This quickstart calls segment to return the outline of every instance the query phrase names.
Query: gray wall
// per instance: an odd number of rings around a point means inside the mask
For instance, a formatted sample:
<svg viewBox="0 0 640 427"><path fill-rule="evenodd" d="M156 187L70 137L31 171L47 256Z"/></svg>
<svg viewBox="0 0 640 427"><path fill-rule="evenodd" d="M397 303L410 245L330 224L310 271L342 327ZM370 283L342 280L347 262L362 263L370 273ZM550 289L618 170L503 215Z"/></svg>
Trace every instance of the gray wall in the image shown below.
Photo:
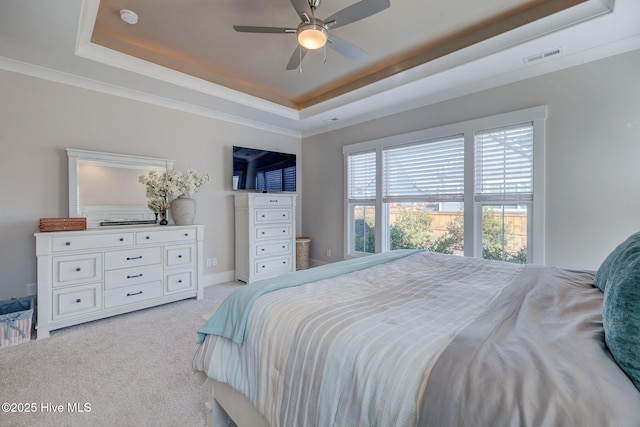
<svg viewBox="0 0 640 427"><path fill-rule="evenodd" d="M68 217L67 161L65 147L174 159L176 168L182 170L192 166L200 173L209 173L212 179L194 197L198 203L196 222L206 225L204 257L218 257L218 267L205 268L206 282L211 284L229 277L234 268L233 217L231 147L235 145L269 148L300 154L300 139L294 138L74 87L0 70L0 300L27 295L27 285L37 282L34 233L38 230L39 217Z"/></svg>
<svg viewBox="0 0 640 427"><path fill-rule="evenodd" d="M633 232L640 229L640 51L634 51L603 60L466 96L363 124L303 139L303 193L314 195L303 199L304 222L302 232L313 239L311 257L317 262L330 262L343 258L343 167L342 146L349 144L540 105L549 105L546 132L546 233L545 238L546 264L563 267L596 269L612 248ZM326 257L326 249L331 249L332 257Z"/></svg>
<svg viewBox="0 0 640 427"><path fill-rule="evenodd" d="M211 174L212 180L195 197L198 202L197 222L207 225L204 257L218 257L219 266L205 269L208 284L228 277L233 268L233 207L230 184L231 145L248 145L298 153L302 150L301 171L302 193L311 196L298 199L303 216L301 234L312 238L311 257L319 262L332 262L343 258L343 145L544 104L548 105L546 179L546 264L565 267L595 269L610 250L629 234L640 229L640 169L637 164L640 157L640 50L630 53L336 131L303 139L302 144L298 139L0 70L0 299L25 296L27 285L36 282L34 235L40 217L62 217L68 215L66 147L175 159L175 168L194 167L198 172ZM332 250L331 259L326 256L326 249Z"/></svg>

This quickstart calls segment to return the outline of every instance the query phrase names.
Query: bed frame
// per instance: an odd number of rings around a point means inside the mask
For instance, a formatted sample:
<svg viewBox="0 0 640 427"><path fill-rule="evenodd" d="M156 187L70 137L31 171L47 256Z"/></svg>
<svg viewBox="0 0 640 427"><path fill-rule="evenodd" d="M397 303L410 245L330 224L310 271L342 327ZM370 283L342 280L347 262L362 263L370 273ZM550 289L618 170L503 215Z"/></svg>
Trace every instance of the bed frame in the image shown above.
<svg viewBox="0 0 640 427"><path fill-rule="evenodd" d="M250 401L243 395L224 383L209 379L209 399L206 405L207 409L207 427L230 427L234 426L241 427L270 427L268 423L262 415L258 412Z"/></svg>

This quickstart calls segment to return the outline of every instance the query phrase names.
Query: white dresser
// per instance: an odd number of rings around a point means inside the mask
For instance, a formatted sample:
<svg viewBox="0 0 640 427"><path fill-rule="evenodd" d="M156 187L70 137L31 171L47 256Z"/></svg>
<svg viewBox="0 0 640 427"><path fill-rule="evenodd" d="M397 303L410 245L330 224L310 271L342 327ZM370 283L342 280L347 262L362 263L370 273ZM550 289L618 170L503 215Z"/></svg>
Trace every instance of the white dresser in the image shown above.
<svg viewBox="0 0 640 427"><path fill-rule="evenodd" d="M37 292L37 339L46 338L52 330L174 301L194 297L203 298L202 275L202 256L204 233L204 225L182 226L117 227L106 229L90 229L83 231L35 233L38 277Z"/></svg>
<svg viewBox="0 0 640 427"><path fill-rule="evenodd" d="M235 278L247 283L289 272L295 271L296 261L296 237L295 214L296 196L287 194L240 193L235 195Z"/></svg>

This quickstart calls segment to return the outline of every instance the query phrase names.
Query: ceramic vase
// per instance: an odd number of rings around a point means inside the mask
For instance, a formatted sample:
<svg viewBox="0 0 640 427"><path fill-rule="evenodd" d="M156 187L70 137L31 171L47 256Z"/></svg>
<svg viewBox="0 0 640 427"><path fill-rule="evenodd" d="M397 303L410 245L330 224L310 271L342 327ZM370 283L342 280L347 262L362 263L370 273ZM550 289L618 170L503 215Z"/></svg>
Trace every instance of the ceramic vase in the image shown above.
<svg viewBox="0 0 640 427"><path fill-rule="evenodd" d="M189 225L193 224L195 218L196 210L196 201L189 197L183 196L179 196L171 202L171 212L175 225Z"/></svg>

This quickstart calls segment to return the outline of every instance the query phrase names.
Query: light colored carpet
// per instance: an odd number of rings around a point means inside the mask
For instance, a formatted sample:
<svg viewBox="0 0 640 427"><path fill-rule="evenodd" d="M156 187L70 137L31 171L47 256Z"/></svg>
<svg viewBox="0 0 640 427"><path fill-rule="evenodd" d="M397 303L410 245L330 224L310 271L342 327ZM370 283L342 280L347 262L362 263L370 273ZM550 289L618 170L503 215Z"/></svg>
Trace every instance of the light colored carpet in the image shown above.
<svg viewBox="0 0 640 427"><path fill-rule="evenodd" d="M0 403L9 402L36 409L35 413L12 413L0 412L0 426L204 426L206 417L205 410L207 390L192 373L191 360L196 348L196 331L204 323L203 316L215 311L223 299L239 287L239 282L205 288L205 299L198 301L192 299L168 304L52 332L50 339L38 340L0 349ZM69 412L69 405L84 408L85 403L89 405L86 412ZM62 404L62 411L53 411Z"/></svg>

